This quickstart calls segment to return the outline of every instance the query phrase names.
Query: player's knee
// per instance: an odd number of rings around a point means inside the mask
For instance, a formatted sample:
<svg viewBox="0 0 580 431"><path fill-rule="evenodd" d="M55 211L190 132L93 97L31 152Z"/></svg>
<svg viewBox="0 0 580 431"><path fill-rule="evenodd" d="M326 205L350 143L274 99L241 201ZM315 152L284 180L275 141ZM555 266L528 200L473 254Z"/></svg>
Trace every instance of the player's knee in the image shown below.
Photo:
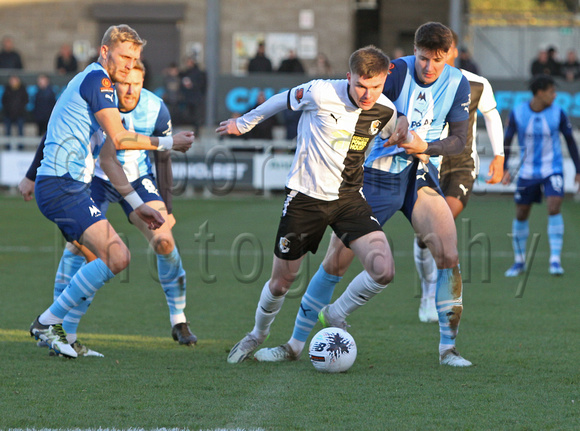
<svg viewBox="0 0 580 431"><path fill-rule="evenodd" d="M434 257L438 269L445 269L452 268L456 267L459 263L459 258L458 253L456 248L454 249L448 249L450 250L443 249L439 255Z"/></svg>
<svg viewBox="0 0 580 431"><path fill-rule="evenodd" d="M385 286L389 284L393 280L395 273L395 269L394 262L390 259L385 259L379 266L367 271L373 280L378 284Z"/></svg>
<svg viewBox="0 0 580 431"><path fill-rule="evenodd" d="M166 237L162 237L154 241L153 246L155 253L159 255L166 255L172 252L174 248L174 241L171 240L171 238Z"/></svg>
<svg viewBox="0 0 580 431"><path fill-rule="evenodd" d="M129 249L125 247L121 249L109 254L107 261L107 265L113 274L117 274L125 269L129 265L130 259L130 254Z"/></svg>
<svg viewBox="0 0 580 431"><path fill-rule="evenodd" d="M379 284L386 287L393 279L394 277L394 268L391 272L390 270L379 275L374 277L373 278L374 281Z"/></svg>
<svg viewBox="0 0 580 431"><path fill-rule="evenodd" d="M290 288L296 277L288 276L281 278L271 278L269 283L269 287L271 292L274 296L281 296L286 294Z"/></svg>

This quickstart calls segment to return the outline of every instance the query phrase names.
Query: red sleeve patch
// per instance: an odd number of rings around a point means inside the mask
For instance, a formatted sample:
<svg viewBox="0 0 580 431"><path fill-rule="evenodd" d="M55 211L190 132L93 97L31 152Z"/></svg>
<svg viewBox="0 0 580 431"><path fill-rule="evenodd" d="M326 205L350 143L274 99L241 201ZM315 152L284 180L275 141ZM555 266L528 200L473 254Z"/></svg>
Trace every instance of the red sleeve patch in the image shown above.
<svg viewBox="0 0 580 431"><path fill-rule="evenodd" d="M107 78L103 78L101 81L101 92L112 92L115 90L112 88L112 84L111 81Z"/></svg>
<svg viewBox="0 0 580 431"><path fill-rule="evenodd" d="M304 89L302 88L300 88L296 91L295 96L296 100L299 104L300 103L302 98L303 98L304 94Z"/></svg>

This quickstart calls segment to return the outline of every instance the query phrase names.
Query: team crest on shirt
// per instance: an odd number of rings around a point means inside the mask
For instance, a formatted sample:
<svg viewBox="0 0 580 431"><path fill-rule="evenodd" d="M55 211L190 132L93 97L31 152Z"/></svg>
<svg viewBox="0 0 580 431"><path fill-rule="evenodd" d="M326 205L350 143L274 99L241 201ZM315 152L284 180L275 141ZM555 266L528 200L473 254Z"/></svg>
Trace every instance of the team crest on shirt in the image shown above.
<svg viewBox="0 0 580 431"><path fill-rule="evenodd" d="M290 240L284 237L281 237L279 241L279 249L281 253L288 253L290 250Z"/></svg>
<svg viewBox="0 0 580 431"><path fill-rule="evenodd" d="M379 132L380 128L381 122L380 120L375 120L373 121L372 121L368 131L370 135L375 135Z"/></svg>
<svg viewBox="0 0 580 431"><path fill-rule="evenodd" d="M295 96L297 103L301 103L301 101L304 96L304 89L302 88L300 88L296 90Z"/></svg>

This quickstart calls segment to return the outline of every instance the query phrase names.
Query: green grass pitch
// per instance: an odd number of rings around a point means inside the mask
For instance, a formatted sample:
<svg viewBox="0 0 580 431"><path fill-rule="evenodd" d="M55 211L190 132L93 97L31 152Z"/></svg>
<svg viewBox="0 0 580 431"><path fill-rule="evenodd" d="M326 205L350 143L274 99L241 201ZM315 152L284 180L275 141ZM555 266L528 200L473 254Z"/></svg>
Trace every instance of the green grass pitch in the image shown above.
<svg viewBox="0 0 580 431"><path fill-rule="evenodd" d="M385 227L395 255L396 277L387 289L348 319L358 347L358 359L348 373L327 375L316 372L305 354L295 363L262 364L251 360L235 366L225 363L228 350L253 327L254 312L260 291L270 272L274 237L284 198L280 195L266 198L249 195L211 199L176 199L175 212L178 222L174 230L187 273L188 301L186 312L199 341L195 348L180 347L172 340L165 297L155 279L154 262L143 237L129 225L118 207L111 208L109 218L128 243L133 257L129 268L101 289L79 329L80 339L106 357L69 360L48 356L47 350L38 348L28 334L29 323L52 302L52 284L62 245L59 231L40 214L35 204L15 197L0 196L0 421L0 429L21 428L79 429L178 428L182 429L351 430L411 429L416 430L568 430L580 429L580 340L579 321L580 204L566 199L563 208L566 230L562 262L567 274L558 278L549 276L545 205L534 206L529 229L539 237L529 278L506 279L502 274L512 263L510 232L515 207L509 196L474 196L457 224L464 282L464 312L457 343L458 350L476 365L467 369L454 369L438 365L438 326L418 322L418 283L412 256L412 228L399 213ZM308 258L306 268L273 325L266 347L280 344L288 340L307 276L314 273L323 257L329 237L325 238L318 253ZM335 299L361 268L355 263L335 292Z"/></svg>

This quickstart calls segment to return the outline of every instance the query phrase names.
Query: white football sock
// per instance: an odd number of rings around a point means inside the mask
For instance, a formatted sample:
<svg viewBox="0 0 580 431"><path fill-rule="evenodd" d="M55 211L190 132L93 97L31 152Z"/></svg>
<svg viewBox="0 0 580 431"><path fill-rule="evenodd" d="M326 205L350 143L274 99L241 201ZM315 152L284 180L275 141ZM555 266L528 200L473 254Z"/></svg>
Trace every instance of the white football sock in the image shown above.
<svg viewBox="0 0 580 431"><path fill-rule="evenodd" d="M255 325L251 333L254 336L263 342L269 333L270 327L276 316L280 310L284 301L285 295L279 296L274 296L271 292L269 286L269 279L264 285L256 311L255 318Z"/></svg>
<svg viewBox="0 0 580 431"><path fill-rule="evenodd" d="M305 342L296 339L292 337L287 343L295 354L300 355L304 348L305 344Z"/></svg>
<svg viewBox="0 0 580 431"><path fill-rule="evenodd" d="M355 310L368 302L373 297L387 287L387 285L382 285L374 281L366 271L363 271L353 279L341 296L329 307L328 311L331 318L345 319L349 315Z"/></svg>
<svg viewBox="0 0 580 431"><path fill-rule="evenodd" d="M428 247L422 248L418 245L419 239L415 236L414 245L414 258L417 271L421 280L422 298L434 297L436 292L437 278L437 268L436 263Z"/></svg>

